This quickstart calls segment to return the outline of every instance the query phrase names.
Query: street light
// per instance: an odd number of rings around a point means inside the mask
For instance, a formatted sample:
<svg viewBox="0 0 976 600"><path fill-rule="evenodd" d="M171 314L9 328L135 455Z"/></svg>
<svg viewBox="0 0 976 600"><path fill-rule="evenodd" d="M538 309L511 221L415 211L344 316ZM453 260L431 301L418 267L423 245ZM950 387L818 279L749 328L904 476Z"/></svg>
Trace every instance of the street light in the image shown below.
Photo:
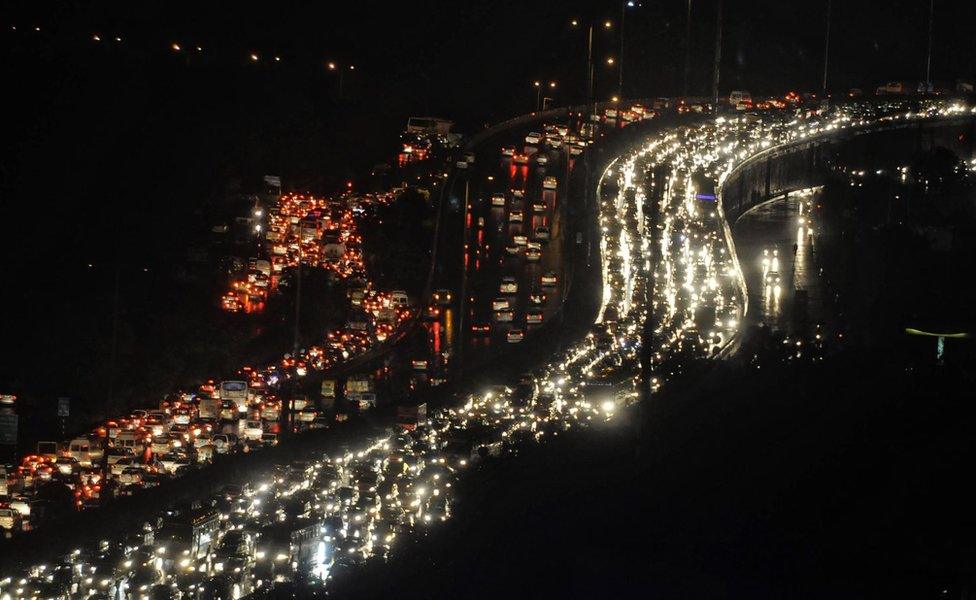
<svg viewBox="0 0 976 600"><path fill-rule="evenodd" d="M533 86L536 88L536 111L540 110L541 95L541 91L544 87L541 81L537 80L533 82ZM557 87L557 83L554 81L549 81L547 85L548 89L554 89Z"/></svg>
<svg viewBox="0 0 976 600"><path fill-rule="evenodd" d="M620 24L619 41L619 54L618 86L620 95L624 96L623 87L623 71L624 49L626 9L631 8L639 7L640 3L634 0L626 0L621 2Z"/></svg>
<svg viewBox="0 0 976 600"><path fill-rule="evenodd" d="M591 20L587 28L587 94L586 101L590 103L593 99L594 76L593 53L593 40L594 24ZM606 19L603 23L603 29L611 29L613 25L612 21ZM574 18L571 22L571 26L575 28L580 25L580 21Z"/></svg>
<svg viewBox="0 0 976 600"><path fill-rule="evenodd" d="M329 61L326 65L327 69L333 71L338 71L338 97L342 98L343 76L345 70L354 71L355 69L355 65L348 65L344 66L333 61Z"/></svg>

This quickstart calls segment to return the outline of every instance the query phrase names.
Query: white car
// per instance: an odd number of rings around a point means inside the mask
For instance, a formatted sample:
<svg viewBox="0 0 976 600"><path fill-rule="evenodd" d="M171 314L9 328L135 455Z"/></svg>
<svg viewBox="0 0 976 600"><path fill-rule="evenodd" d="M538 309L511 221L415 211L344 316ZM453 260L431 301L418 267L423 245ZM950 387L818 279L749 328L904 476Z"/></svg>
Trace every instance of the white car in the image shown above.
<svg viewBox="0 0 976 600"><path fill-rule="evenodd" d="M537 262L541 260L542 254L541 250L533 248L528 248L525 253L526 260L533 262Z"/></svg>
<svg viewBox="0 0 976 600"><path fill-rule="evenodd" d="M516 223L523 223L523 215L522 211L518 210L512 210L509 214L509 222Z"/></svg>
<svg viewBox="0 0 976 600"><path fill-rule="evenodd" d="M513 244L519 247L525 247L528 242L528 238L523 235L515 235L512 239Z"/></svg>
<svg viewBox="0 0 976 600"><path fill-rule="evenodd" d="M543 322L543 313L540 309L531 310L526 313L526 324L539 324Z"/></svg>
<svg viewBox="0 0 976 600"><path fill-rule="evenodd" d="M537 201L532 204L532 209L534 213L544 213L547 209L546 203L541 201Z"/></svg>
<svg viewBox="0 0 976 600"><path fill-rule="evenodd" d="M492 307L493 311L501 311L510 309L510 300L504 297L500 297L493 300Z"/></svg>
<svg viewBox="0 0 976 600"><path fill-rule="evenodd" d="M506 335L506 339L508 343L517 343L521 342L524 338L524 332L520 329L513 329L508 331Z"/></svg>
<svg viewBox="0 0 976 600"><path fill-rule="evenodd" d="M503 294L516 294L518 291L518 285L517 281L514 277L506 276L502 278L499 288L499 292Z"/></svg>
<svg viewBox="0 0 976 600"><path fill-rule="evenodd" d="M536 154L535 159L538 165L544 166L548 164L548 157L546 154L540 152L540 153Z"/></svg>
<svg viewBox="0 0 976 600"><path fill-rule="evenodd" d="M557 275L553 272L550 271L542 275L540 281L542 286L546 286L551 287L556 285L558 281Z"/></svg>
<svg viewBox="0 0 976 600"><path fill-rule="evenodd" d="M525 136L525 142L528 144L538 144L541 140L542 137L540 133L536 132L531 132Z"/></svg>
<svg viewBox="0 0 976 600"><path fill-rule="evenodd" d="M495 312L494 316L496 321L501 322L512 322L514 319L514 312L510 309L506 310Z"/></svg>
<svg viewBox="0 0 976 600"><path fill-rule="evenodd" d="M543 189L556 189L558 184L557 179L552 176L546 176L543 181Z"/></svg>
<svg viewBox="0 0 976 600"><path fill-rule="evenodd" d="M493 194L491 197L491 206L496 207L504 207L506 204L506 199L504 194Z"/></svg>
<svg viewBox="0 0 976 600"><path fill-rule="evenodd" d="M551 237L551 231L549 227L541 226L535 229L534 234L535 239L540 240L544 240L548 241Z"/></svg>

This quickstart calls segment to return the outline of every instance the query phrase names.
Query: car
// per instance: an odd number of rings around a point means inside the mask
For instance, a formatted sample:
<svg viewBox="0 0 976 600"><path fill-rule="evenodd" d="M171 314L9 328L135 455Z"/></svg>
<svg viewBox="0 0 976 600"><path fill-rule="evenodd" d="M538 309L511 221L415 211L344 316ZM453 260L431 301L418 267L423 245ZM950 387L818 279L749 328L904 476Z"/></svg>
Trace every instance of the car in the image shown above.
<svg viewBox="0 0 976 600"><path fill-rule="evenodd" d="M506 245L505 250L507 254L512 255L517 255L521 253L523 249L523 247L516 244Z"/></svg>
<svg viewBox="0 0 976 600"><path fill-rule="evenodd" d="M511 146L506 146L501 148L501 155L504 157L512 157L515 153L515 148Z"/></svg>
<svg viewBox="0 0 976 600"><path fill-rule="evenodd" d="M509 343L518 343L524 340L524 334L523 330L519 329L511 329L506 334L506 341Z"/></svg>
<svg viewBox="0 0 976 600"><path fill-rule="evenodd" d="M536 241L530 241L526 243L526 248L527 250L531 250L533 249L541 251L542 247L540 243Z"/></svg>
<svg viewBox="0 0 976 600"><path fill-rule="evenodd" d="M450 290L446 289L438 289L433 291L432 298L433 302L439 305L445 306L450 304L452 300L452 295Z"/></svg>
<svg viewBox="0 0 976 600"><path fill-rule="evenodd" d="M439 320L441 313L441 307L436 304L429 304L425 309L423 314L423 318L430 321Z"/></svg>
<svg viewBox="0 0 976 600"><path fill-rule="evenodd" d="M536 154L535 159L536 163L541 166L544 166L548 164L548 156L544 153L541 152Z"/></svg>
<svg viewBox="0 0 976 600"><path fill-rule="evenodd" d="M516 294L518 291L518 284L516 278L511 276L504 276L501 281L499 288L499 292L503 294Z"/></svg>
<svg viewBox="0 0 976 600"><path fill-rule="evenodd" d="M142 469L134 467L129 467L122 470L117 479L121 485L138 485L142 480Z"/></svg>
<svg viewBox="0 0 976 600"><path fill-rule="evenodd" d="M537 144L541 141L542 137L540 133L536 132L531 132L526 135L525 140L525 144Z"/></svg>
<svg viewBox="0 0 976 600"><path fill-rule="evenodd" d="M572 156L577 156L581 155L585 147L586 146L576 143L569 146L569 154Z"/></svg>
<svg viewBox="0 0 976 600"><path fill-rule="evenodd" d="M541 324L543 321L543 313L541 309L530 309L526 314L526 324Z"/></svg>
<svg viewBox="0 0 976 600"><path fill-rule="evenodd" d="M538 288L534 288L530 293L528 298L530 303L537 306L546 304L547 299L547 295Z"/></svg>
<svg viewBox="0 0 976 600"><path fill-rule="evenodd" d="M523 235L514 235L512 239L513 244L520 247L525 247L528 242L528 238Z"/></svg>
<svg viewBox="0 0 976 600"><path fill-rule="evenodd" d="M512 322L514 319L514 312L510 309L505 309L507 310L495 311L494 316L495 320L499 322Z"/></svg>
<svg viewBox="0 0 976 600"><path fill-rule="evenodd" d="M547 241L551 238L551 228L544 226L540 226L535 228L534 233L534 239L540 240Z"/></svg>
<svg viewBox="0 0 976 600"><path fill-rule="evenodd" d="M491 206L496 207L504 207L506 204L506 199L505 194L497 193L492 195L490 200Z"/></svg>
<svg viewBox="0 0 976 600"><path fill-rule="evenodd" d="M553 176L546 176L543 180L543 185L542 183L544 189L556 189L558 184L557 179Z"/></svg>
<svg viewBox="0 0 976 600"><path fill-rule="evenodd" d="M493 300L492 305L492 310L495 311L507 310L511 308L510 298L505 297L498 297Z"/></svg>
<svg viewBox="0 0 976 600"><path fill-rule="evenodd" d="M513 162L516 164L528 164L528 155L524 153L515 153L512 158Z"/></svg>
<svg viewBox="0 0 976 600"><path fill-rule="evenodd" d="M555 272L550 271L545 273L541 276L540 281L541 285L544 286L551 287L557 285L558 278Z"/></svg>
<svg viewBox="0 0 976 600"><path fill-rule="evenodd" d="M462 160L469 165L475 163L475 154L469 151L462 154L461 159Z"/></svg>
<svg viewBox="0 0 976 600"><path fill-rule="evenodd" d="M472 324L470 328L472 335L489 335L491 331L491 325L488 323L476 323Z"/></svg>
<svg viewBox="0 0 976 600"><path fill-rule="evenodd" d="M528 248L525 253L526 260L534 262L541 260L542 254L541 250L534 248Z"/></svg>
<svg viewBox="0 0 976 600"><path fill-rule="evenodd" d="M521 210L513 210L509 212L509 222L514 223L523 223L523 214Z"/></svg>
<svg viewBox="0 0 976 600"><path fill-rule="evenodd" d="M605 115L607 119L616 119L618 115L618 113L617 109L613 108L607 108L605 112Z"/></svg>
<svg viewBox="0 0 976 600"><path fill-rule="evenodd" d="M547 206L545 202L541 200L539 200L532 203L532 212L538 214L545 213L547 209Z"/></svg>

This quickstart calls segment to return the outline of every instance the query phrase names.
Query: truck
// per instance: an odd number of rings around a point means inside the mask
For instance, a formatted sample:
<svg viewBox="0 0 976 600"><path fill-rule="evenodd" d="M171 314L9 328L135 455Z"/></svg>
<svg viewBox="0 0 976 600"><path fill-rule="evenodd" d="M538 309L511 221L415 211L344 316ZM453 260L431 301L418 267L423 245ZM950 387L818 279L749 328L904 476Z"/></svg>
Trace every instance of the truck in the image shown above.
<svg viewBox="0 0 976 600"><path fill-rule="evenodd" d="M370 375L361 374L359 375L353 375L348 377L345 388L347 396L352 393L374 392L374 386L372 378Z"/></svg>
<svg viewBox="0 0 976 600"><path fill-rule="evenodd" d="M37 455L54 460L58 458L58 443L53 441L41 441L37 443Z"/></svg>
<svg viewBox="0 0 976 600"><path fill-rule="evenodd" d="M221 381L219 391L221 400L229 400L234 402L237 406L240 412L245 412L247 408L248 390L248 385L246 381L234 380L229 381Z"/></svg>
<svg viewBox="0 0 976 600"><path fill-rule="evenodd" d="M321 394L324 399L334 399L336 395L336 381L333 379L324 379L321 384Z"/></svg>
<svg viewBox="0 0 976 600"><path fill-rule="evenodd" d="M422 423L426 421L427 417L427 409L426 402L414 405L398 406L396 418L398 425L404 429L410 431L414 430Z"/></svg>
<svg viewBox="0 0 976 600"><path fill-rule="evenodd" d="M891 81L893 82L888 82L881 86L877 87L875 91L876 95L901 95L910 94L913 90L912 84L902 81Z"/></svg>
<svg viewBox="0 0 976 600"><path fill-rule="evenodd" d="M200 419L216 419L220 418L221 400L210 396L198 396L198 411Z"/></svg>

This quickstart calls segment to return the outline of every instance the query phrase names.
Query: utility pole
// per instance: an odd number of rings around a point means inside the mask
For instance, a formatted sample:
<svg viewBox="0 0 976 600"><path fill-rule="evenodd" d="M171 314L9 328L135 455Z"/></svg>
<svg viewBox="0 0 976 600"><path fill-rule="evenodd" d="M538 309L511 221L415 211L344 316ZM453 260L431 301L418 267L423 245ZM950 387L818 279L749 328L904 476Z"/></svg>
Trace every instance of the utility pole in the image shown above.
<svg viewBox="0 0 976 600"><path fill-rule="evenodd" d="M683 96L688 97L689 87L691 44L690 40L691 30L692 0L687 0L686 36L685 42L686 52L684 70L684 75Z"/></svg>
<svg viewBox="0 0 976 600"><path fill-rule="evenodd" d="M826 98L827 92L828 70L829 51L831 16L832 0L827 0L827 6L826 19L827 17L824 50L824 67L822 83L822 93Z"/></svg>
<svg viewBox="0 0 976 600"><path fill-rule="evenodd" d="M718 0L716 30L715 49L713 71L713 83L712 90L714 111L718 112L719 100L720 72L722 42L722 33L723 19L722 10L723 0Z"/></svg>
<svg viewBox="0 0 976 600"><path fill-rule="evenodd" d="M930 0L930 5L928 29L927 59L926 62L926 91L929 92L932 90L931 74L931 60L933 36L934 8L934 0Z"/></svg>

